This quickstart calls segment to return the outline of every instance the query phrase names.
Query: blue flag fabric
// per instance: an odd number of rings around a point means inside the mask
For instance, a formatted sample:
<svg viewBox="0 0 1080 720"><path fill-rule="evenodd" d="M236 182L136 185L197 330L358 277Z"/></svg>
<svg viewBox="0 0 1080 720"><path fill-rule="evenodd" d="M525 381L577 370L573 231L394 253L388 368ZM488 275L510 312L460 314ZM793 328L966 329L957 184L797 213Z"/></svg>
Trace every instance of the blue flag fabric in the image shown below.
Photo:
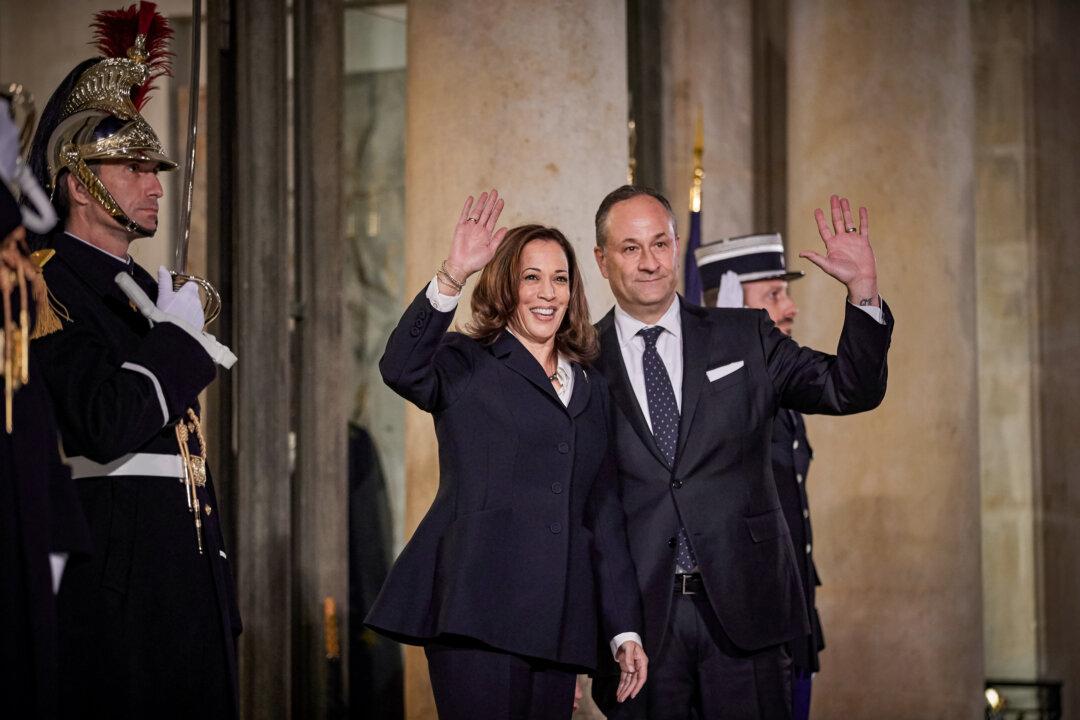
<svg viewBox="0 0 1080 720"><path fill-rule="evenodd" d="M686 251L684 263L684 296L687 301L699 305L703 303L703 288L694 250L701 246L701 212L690 211L690 228L689 237L686 246Z"/></svg>

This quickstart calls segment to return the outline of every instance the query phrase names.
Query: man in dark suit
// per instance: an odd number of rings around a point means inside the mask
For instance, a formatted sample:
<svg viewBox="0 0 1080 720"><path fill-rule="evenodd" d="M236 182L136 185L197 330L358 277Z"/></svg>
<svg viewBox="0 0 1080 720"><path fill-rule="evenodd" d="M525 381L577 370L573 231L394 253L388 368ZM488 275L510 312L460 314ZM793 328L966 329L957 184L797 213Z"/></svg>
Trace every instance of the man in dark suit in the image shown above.
<svg viewBox="0 0 1080 720"><path fill-rule="evenodd" d="M676 295L678 242L671 205L655 191L626 185L607 195L596 214L596 260L618 303L599 324L602 369L610 385L621 497L645 615L644 644L652 659L649 685L634 703L627 703L616 717L761 719L790 718L789 658L785 644L810 632L794 550L772 475L770 452L774 418L781 407L806 412L847 414L873 409L884 397L892 318L878 296L875 259L869 244L867 211L861 208L858 227L846 199L831 198L831 224L820 209L814 214L827 252L801 254L848 287L845 321L836 357L797 346L761 311L699 308ZM612 709L605 681L593 690L602 708Z"/></svg>
<svg viewBox="0 0 1080 720"><path fill-rule="evenodd" d="M813 541L807 487L808 468L813 455L802 415L794 410L782 409L774 420L771 452L773 475L798 561L802 593L810 621L810 634L795 637L788 645L791 657L792 720L805 720L809 718L812 678L819 669L819 653L825 648L822 629L815 602L816 590L820 583L813 556ZM778 329L790 337L798 308L789 291L789 282L802 278L803 272L786 268L783 241L779 233L738 237L704 245L695 251L704 289L705 305L709 307L744 307L766 311Z"/></svg>

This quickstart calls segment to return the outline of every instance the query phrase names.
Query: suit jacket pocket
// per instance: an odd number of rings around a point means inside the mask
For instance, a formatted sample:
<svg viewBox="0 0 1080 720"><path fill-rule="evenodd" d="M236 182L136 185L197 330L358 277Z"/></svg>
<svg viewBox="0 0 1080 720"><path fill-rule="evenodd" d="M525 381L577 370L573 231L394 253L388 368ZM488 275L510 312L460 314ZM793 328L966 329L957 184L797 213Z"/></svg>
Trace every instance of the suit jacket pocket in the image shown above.
<svg viewBox="0 0 1080 720"><path fill-rule="evenodd" d="M756 543L775 539L790 533L781 507L762 514L746 517L745 520L752 539Z"/></svg>
<svg viewBox="0 0 1080 720"><path fill-rule="evenodd" d="M744 383L748 376L748 371L743 367L740 368L721 377L714 381L706 381L707 392L711 394L724 391L734 386Z"/></svg>

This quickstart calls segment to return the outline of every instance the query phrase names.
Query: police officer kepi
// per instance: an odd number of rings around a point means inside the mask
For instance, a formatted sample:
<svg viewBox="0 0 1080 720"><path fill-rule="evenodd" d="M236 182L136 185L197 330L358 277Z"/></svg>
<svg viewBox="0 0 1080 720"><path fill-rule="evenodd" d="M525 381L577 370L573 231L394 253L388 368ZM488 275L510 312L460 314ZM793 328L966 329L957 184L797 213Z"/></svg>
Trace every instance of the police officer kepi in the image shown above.
<svg viewBox="0 0 1080 720"><path fill-rule="evenodd" d="M195 284L174 291L170 273L162 267L155 277L134 262L128 251L132 241L155 234L162 188L157 173L176 167L140 111L153 78L167 71L168 24L150 3L97 15L94 26L99 56L74 67L49 100L36 133L30 162L57 210L63 228L41 239L56 254L44 271L61 329L34 341L54 406L63 446L90 525L94 554L89 562L69 563L59 598L61 714L66 717L237 717L235 641L241 626L199 414L198 395L215 377L217 363L228 366L236 358L203 330L205 317Z"/></svg>

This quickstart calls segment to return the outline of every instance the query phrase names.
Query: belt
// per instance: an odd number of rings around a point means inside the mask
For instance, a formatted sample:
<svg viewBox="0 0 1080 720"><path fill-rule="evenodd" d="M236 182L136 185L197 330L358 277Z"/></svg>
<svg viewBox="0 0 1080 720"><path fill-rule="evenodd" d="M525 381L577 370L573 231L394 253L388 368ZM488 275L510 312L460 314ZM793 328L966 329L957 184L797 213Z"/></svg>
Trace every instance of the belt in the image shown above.
<svg viewBox="0 0 1080 720"><path fill-rule="evenodd" d="M72 471L72 479L92 477L141 476L174 478L182 480L185 476L182 458L177 454L132 453L123 456L107 464L100 464L82 456L76 456L65 459Z"/></svg>
<svg viewBox="0 0 1080 720"><path fill-rule="evenodd" d="M700 573L676 573L674 576L674 590L677 595L693 595L703 593L705 589L703 581Z"/></svg>

